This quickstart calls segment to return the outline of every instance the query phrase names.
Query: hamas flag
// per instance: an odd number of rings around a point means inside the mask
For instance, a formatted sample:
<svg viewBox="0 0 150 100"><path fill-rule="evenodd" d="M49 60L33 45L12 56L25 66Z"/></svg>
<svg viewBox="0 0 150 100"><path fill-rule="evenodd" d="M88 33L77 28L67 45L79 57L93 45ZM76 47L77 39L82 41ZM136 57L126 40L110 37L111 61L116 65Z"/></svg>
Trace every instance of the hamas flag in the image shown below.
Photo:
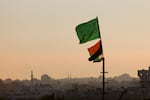
<svg viewBox="0 0 150 100"><path fill-rule="evenodd" d="M98 21L98 17L96 17L96 18L84 23L78 25L76 28L77 35L79 39L80 43L80 44L85 43L92 40L99 38L100 38L100 35Z"/></svg>

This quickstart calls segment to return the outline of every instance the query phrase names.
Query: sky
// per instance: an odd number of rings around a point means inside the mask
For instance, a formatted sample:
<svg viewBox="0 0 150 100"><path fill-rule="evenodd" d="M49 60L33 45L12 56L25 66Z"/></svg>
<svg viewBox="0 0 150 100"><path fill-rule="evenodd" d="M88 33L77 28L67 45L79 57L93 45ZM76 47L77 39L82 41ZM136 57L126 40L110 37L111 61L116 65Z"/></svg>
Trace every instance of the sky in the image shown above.
<svg viewBox="0 0 150 100"><path fill-rule="evenodd" d="M3 79L11 78L12 79L30 79L30 73L32 69L35 77L40 79L40 76L45 73L54 78L58 79L67 77L68 73L71 73L72 78L81 77L98 77L102 69L102 63L93 63L88 61L89 54L87 48L92 46L98 40L91 41L87 43L83 44L79 44L79 41L75 31L75 27L79 24L90 20L98 16L100 28L101 35L103 44L103 49L106 62L105 68L108 73L105 77L110 77L117 76L124 73L127 73L134 77L137 77L137 70L143 69L147 69L150 65L150 21L150 0L0 0L0 78Z"/></svg>

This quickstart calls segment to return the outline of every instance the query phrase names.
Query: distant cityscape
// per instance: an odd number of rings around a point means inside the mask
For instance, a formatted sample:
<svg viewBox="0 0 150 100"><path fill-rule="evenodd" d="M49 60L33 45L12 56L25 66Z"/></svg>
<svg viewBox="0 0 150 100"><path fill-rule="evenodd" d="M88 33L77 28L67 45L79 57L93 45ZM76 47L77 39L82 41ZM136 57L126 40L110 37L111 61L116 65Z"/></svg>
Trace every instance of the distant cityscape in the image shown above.
<svg viewBox="0 0 150 100"><path fill-rule="evenodd" d="M102 76L97 77L81 78L71 78L70 74L67 78L61 79L55 79L46 74L42 74L41 79L35 79L33 71L31 71L31 79L29 80L14 80L8 79L4 80L0 80L0 100L101 100L102 96ZM108 100L150 100L150 66L148 70L141 69L143 70L137 70L137 76L140 78L134 78L127 74L126 73L119 76L107 78L106 81L107 81L106 88L105 99Z"/></svg>

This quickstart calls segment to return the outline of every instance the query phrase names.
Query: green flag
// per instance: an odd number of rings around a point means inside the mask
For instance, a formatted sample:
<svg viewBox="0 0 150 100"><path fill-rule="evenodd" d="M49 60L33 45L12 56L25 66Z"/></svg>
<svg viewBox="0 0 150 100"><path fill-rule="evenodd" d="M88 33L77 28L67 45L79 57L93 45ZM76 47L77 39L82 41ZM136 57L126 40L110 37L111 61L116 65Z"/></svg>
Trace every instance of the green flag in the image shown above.
<svg viewBox="0 0 150 100"><path fill-rule="evenodd" d="M91 20L85 23L83 23L77 26L76 29L77 35L80 41L80 44L85 43L92 40L99 38L100 38L100 34L98 22L98 17L96 18Z"/></svg>

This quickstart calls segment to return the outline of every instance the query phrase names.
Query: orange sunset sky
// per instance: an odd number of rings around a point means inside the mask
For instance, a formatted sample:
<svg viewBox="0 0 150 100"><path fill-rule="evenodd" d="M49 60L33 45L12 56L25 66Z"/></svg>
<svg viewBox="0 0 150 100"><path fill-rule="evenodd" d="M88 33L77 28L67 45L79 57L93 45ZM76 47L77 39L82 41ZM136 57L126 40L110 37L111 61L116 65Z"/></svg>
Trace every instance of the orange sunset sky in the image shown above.
<svg viewBox="0 0 150 100"><path fill-rule="evenodd" d="M102 63L93 63L88 61L89 54L87 48L93 45L97 40L96 40L80 45L75 30L76 25L85 22L94 18L98 16L99 20L101 34L103 45L104 54L106 61L106 71L108 71L107 77L111 77L119 75L125 73L127 73L134 77L137 77L137 69L147 69L150 64L150 0L0 0L0 78L3 79L9 78L14 79L30 79L30 71L33 70L35 78L40 78L41 75L45 73L49 75L54 78L66 78L68 73L71 73L73 78L76 77L97 77L100 75L100 71L102 71Z"/></svg>

